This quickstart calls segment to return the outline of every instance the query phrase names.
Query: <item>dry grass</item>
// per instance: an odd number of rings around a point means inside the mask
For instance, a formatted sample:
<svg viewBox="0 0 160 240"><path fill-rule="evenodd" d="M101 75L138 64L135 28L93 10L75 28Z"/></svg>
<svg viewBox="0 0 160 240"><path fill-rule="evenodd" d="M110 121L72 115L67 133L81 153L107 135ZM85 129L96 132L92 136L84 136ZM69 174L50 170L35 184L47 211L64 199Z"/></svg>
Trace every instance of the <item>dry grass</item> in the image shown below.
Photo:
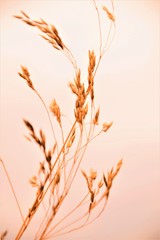
<svg viewBox="0 0 160 240"><path fill-rule="evenodd" d="M122 160L119 161L115 169L113 168L109 171L107 177L104 173L100 178L95 170L91 170L88 175L84 170L82 173L86 183L86 194L74 208L55 224L54 220L56 216L69 193L78 171L89 143L95 139L99 135L103 132L107 132L113 123L102 123L100 131L95 133L95 130L100 121L100 107L96 111L95 102L95 98L94 83L97 71L102 57L108 48L110 44L108 35L103 47L102 40L101 22L100 13L101 9L98 8L95 0L92 3L97 13L97 17L99 25L100 44L99 53L97 57L94 50L88 50L88 84L86 87L81 78L81 71L77 64L73 55L63 41L58 31L54 25L48 23L42 19L38 20L34 20L21 10L21 15L15 16L18 19L31 26L39 29L43 38L53 46L57 50L61 52L66 56L73 66L75 71L75 75L73 81L68 83L73 95L75 95L74 119L71 128L67 134L64 130L60 107L55 99L51 103L49 109L46 105L41 96L35 88L27 67L21 65L21 70L18 74L26 81L28 85L36 94L42 103L47 114L54 138L53 146L47 149L46 144L47 138L41 128L38 132L28 120L24 120L24 123L30 133L26 138L38 145L44 157L44 161L39 163L39 168L36 175L32 176L29 182L36 190L36 196L31 208L30 206L27 215L24 219L18 203L19 210L22 216L22 224L15 238L17 240L21 238L35 215L39 207L45 199L46 209L43 219L41 219L39 228L35 234L35 239L50 239L73 231L81 228L91 223L99 217L103 211L107 203L114 178L118 173L122 164ZM110 28L114 26L115 22L114 12L112 13L108 10L106 6L102 6L102 11L105 11L110 22ZM55 118L59 127L59 131L62 141L62 145L57 139L53 126L51 114ZM75 214L79 210L79 216L69 223L70 216ZM92 213L99 205L101 207L97 215L92 215ZM2 240L8 232L4 232L1 236ZM87 207L84 209L84 204ZM63 227L60 226L63 222Z"/></svg>

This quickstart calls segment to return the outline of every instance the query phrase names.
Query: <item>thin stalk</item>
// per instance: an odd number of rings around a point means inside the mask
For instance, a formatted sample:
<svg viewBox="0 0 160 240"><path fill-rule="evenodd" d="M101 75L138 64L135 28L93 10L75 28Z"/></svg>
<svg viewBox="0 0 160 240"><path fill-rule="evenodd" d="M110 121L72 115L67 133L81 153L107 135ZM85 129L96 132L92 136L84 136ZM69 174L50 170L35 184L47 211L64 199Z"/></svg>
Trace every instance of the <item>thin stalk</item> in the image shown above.
<svg viewBox="0 0 160 240"><path fill-rule="evenodd" d="M68 233L75 231L82 228L83 227L87 226L94 222L96 219L100 217L100 216L103 212L106 206L107 202L108 199L106 199L104 204L101 210L100 211L92 220L88 221L90 214L88 211L86 212L80 217L68 224L64 226L51 235L47 237L47 235L45 239L49 239L51 237L55 237L67 234ZM66 229L72 225L73 225L78 222L82 220L83 218L87 216L88 214L88 216L85 222L82 224L78 226L67 231L61 232L62 231L65 229ZM103 193L102 195L98 201L97 201L95 206L92 209L92 210L96 208L104 198L105 196Z"/></svg>
<svg viewBox="0 0 160 240"><path fill-rule="evenodd" d="M64 189L61 195L62 197L61 196L61 201L59 201L58 208L56 209L56 213L54 213L52 212L50 217L46 224L46 225L41 235L40 239L44 239L42 238L45 237L45 235L56 214L60 206L61 204L62 206L63 201L68 193L69 190L71 186L70 185L67 189L67 184L69 180L71 177L71 175L74 169L75 163L76 165L76 159L75 161L76 156L77 150L76 150L74 161L70 171L68 175L68 178L63 180L65 181L64 184ZM81 134L77 147L77 149L81 146L82 139L83 129L82 127ZM64 158L61 163L61 166L58 167L62 167L64 163Z"/></svg>
<svg viewBox="0 0 160 240"><path fill-rule="evenodd" d="M85 226L86 222L86 221L81 225L77 227L71 229L65 232L60 232L67 228L82 220L84 218L90 213L88 211L86 212L78 218L70 223L64 226L60 229L55 232L52 236L53 237L55 237L69 233L79 229Z"/></svg>
<svg viewBox="0 0 160 240"><path fill-rule="evenodd" d="M101 25L100 16L97 5L96 4L95 0L93 0L93 4L96 10L98 19L99 35L100 41L100 47L99 48L100 52L100 56L102 56L102 34Z"/></svg>
<svg viewBox="0 0 160 240"><path fill-rule="evenodd" d="M86 195L81 201L80 201L78 205L74 208L65 216L57 223L54 225L55 226L51 228L46 235L46 239L48 235L52 232L54 232L52 231L60 225L58 224L60 224L65 220L72 214L81 206L85 203L82 202L84 202L87 197L88 197L89 193L87 194Z"/></svg>
<svg viewBox="0 0 160 240"><path fill-rule="evenodd" d="M113 24L112 22L111 22L109 30L107 37L106 43L105 43L103 52L104 52L105 54L106 50L107 52L110 47L113 41L115 34L116 30L115 32L115 23L114 26L114 32L112 37L109 43L109 39L110 37ZM107 45L108 43L108 47Z"/></svg>
<svg viewBox="0 0 160 240"><path fill-rule="evenodd" d="M20 239L27 227L32 219L38 208L45 196L52 183L54 179L54 176L51 181L49 183L45 191L44 192L42 191L40 195L36 197L35 201L32 206L31 210L33 210L34 211L32 215L30 215L30 212L29 212L24 221L15 239L18 240ZM51 171L49 175L48 174L45 180L44 185L44 187L46 183L50 177L54 168L56 164L59 159L60 155L61 155L68 140L76 124L76 121L75 121L66 139L64 144L61 149L51 169Z"/></svg>
<svg viewBox="0 0 160 240"><path fill-rule="evenodd" d="M24 218L20 205L15 192L14 189L13 184L12 186L12 182L10 178L7 170L3 161L0 159L0 163L1 162L6 175L10 186L15 199L18 209L22 219L22 220L24 224Z"/></svg>
<svg viewBox="0 0 160 240"><path fill-rule="evenodd" d="M96 138L104 131L102 130L99 132L91 138L81 147L79 149L77 152L77 153L81 151L84 147ZM74 155L72 156L68 159L67 160L66 164L74 158Z"/></svg>
<svg viewBox="0 0 160 240"><path fill-rule="evenodd" d="M101 210L96 217L92 219L92 220L88 222L86 221L82 224L78 226L67 231L65 231L61 233L60 232L60 231L65 229L79 221L80 221L90 213L87 212L85 213L75 221L67 225L61 229L56 232L56 233L51 236L52 237L56 237L64 235L80 229L89 225L95 221L96 219L100 217L104 210L106 206L107 202L106 200L105 203ZM46 239L50 239L48 238L46 237ZM96 205L97 207L97 204Z"/></svg>
<svg viewBox="0 0 160 240"><path fill-rule="evenodd" d="M52 132L55 142L56 144L57 142L55 134L52 123L48 109L44 101L41 96L35 88L34 90L36 94L39 98L43 105L46 111L48 117ZM58 144L57 147L58 149Z"/></svg>
<svg viewBox="0 0 160 240"><path fill-rule="evenodd" d="M81 147L83 132L83 128L80 134L80 137L77 145L75 153L73 157L73 163L71 168L68 174L67 180L65 185L64 192L66 194L68 194L68 192L71 186L70 187L69 182L72 176L72 172L73 173L76 162L76 161L78 158L77 154L78 154L80 146ZM66 186L69 185L68 187Z"/></svg>

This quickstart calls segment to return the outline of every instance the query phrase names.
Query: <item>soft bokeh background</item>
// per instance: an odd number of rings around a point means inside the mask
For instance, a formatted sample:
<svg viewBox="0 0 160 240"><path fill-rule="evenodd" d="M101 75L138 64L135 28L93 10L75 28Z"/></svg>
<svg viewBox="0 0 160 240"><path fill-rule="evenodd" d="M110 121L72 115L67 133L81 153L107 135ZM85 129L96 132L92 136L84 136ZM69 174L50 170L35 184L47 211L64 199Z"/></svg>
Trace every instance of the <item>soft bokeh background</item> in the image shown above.
<svg viewBox="0 0 160 240"><path fill-rule="evenodd" d="M96 94L97 106L101 106L101 122L114 120L114 124L108 133L96 139L89 149L82 167L88 171L92 167L100 172L109 170L123 156L123 167L116 179L112 189L108 205L102 216L93 225L71 234L57 239L83 240L160 240L160 135L159 106L160 100L159 96L160 86L160 0L118 0L114 2L116 18L116 35L112 46L102 60L96 80ZM34 190L28 183L28 179L36 173L38 164L42 157L37 148L22 136L27 132L22 122L22 118L27 118L38 128L42 127L51 139L51 135L46 115L38 99L17 74L20 68L20 64L25 65L29 68L34 84L44 98L47 104L55 97L62 107L62 112L72 119L73 99L67 86L68 82L72 80L74 72L68 60L38 36L38 31L13 18L12 15L18 14L19 10L23 10L34 18L43 18L52 23L57 27L64 41L72 51L85 77L86 73L88 49L98 49L99 39L96 13L91 1L83 0L59 0L5 0L0 2L1 30L0 97L0 140L1 150L0 155L5 163L24 213L26 213L34 198ZM9 233L6 239L13 239L21 223L21 219L2 166L0 172L0 231L7 229ZM73 197L80 192L81 178L79 178L79 189ZM102 13L103 24L106 20L104 13ZM26 236L22 239L32 239L32 236ZM109 2L102 1L110 7Z"/></svg>

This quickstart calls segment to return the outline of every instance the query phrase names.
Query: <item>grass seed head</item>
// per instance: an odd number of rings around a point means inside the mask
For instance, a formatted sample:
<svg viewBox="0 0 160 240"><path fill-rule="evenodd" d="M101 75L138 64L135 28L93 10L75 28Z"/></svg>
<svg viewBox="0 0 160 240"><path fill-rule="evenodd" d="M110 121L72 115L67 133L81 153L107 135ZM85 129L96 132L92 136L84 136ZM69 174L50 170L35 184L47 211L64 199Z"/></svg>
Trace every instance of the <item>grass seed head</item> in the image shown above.
<svg viewBox="0 0 160 240"><path fill-rule="evenodd" d="M27 67L21 65L21 68L22 72L18 72L19 76L26 80L27 83L29 87L33 90L35 90L32 82L30 78L30 74L27 68Z"/></svg>
<svg viewBox="0 0 160 240"><path fill-rule="evenodd" d="M54 99L51 104L50 107L50 109L53 114L56 118L60 126L61 126L61 114L60 109L55 99Z"/></svg>

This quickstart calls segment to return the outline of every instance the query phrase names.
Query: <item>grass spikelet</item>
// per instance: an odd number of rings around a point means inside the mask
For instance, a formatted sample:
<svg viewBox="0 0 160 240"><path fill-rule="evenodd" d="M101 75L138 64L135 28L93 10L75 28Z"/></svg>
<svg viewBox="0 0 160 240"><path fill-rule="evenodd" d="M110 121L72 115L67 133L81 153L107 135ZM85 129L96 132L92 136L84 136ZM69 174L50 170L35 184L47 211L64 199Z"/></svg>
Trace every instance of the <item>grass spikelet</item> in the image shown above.
<svg viewBox="0 0 160 240"><path fill-rule="evenodd" d="M51 111L56 118L60 126L61 126L61 114L60 109L55 99L51 102L50 109Z"/></svg>
<svg viewBox="0 0 160 240"><path fill-rule="evenodd" d="M19 76L26 80L27 83L29 87L33 90L34 90L34 87L32 82L30 78L30 74L27 68L27 67L21 65L22 74L21 72L18 72Z"/></svg>
<svg viewBox="0 0 160 240"><path fill-rule="evenodd" d="M75 139L75 132L76 134L75 128L74 128L72 133L67 143L66 147L69 148L71 147Z"/></svg>
<svg viewBox="0 0 160 240"><path fill-rule="evenodd" d="M23 16L29 19L29 17L25 12L21 10L20 13L21 11L22 15L25 15Z"/></svg>
<svg viewBox="0 0 160 240"><path fill-rule="evenodd" d="M106 6L103 6L102 8L106 13L109 19L113 21L114 23L115 21L115 16L108 10Z"/></svg>
<svg viewBox="0 0 160 240"><path fill-rule="evenodd" d="M101 179L98 184L98 189L100 189L103 185L103 181Z"/></svg>
<svg viewBox="0 0 160 240"><path fill-rule="evenodd" d="M91 52L90 49L88 53L89 57L89 65L88 70L90 73L90 70L93 74L95 68L96 62L96 56L93 50Z"/></svg>
<svg viewBox="0 0 160 240"><path fill-rule="evenodd" d="M121 168L123 162L122 159L117 163L117 165L116 169L112 176L112 178L116 178L115 177L118 173Z"/></svg>
<svg viewBox="0 0 160 240"><path fill-rule="evenodd" d="M31 133L34 133L34 129L31 123L28 121L24 119L23 120L24 122L27 128L28 128Z"/></svg>
<svg viewBox="0 0 160 240"><path fill-rule="evenodd" d="M100 110L100 108L98 108L98 109L93 120L93 123L94 125L98 125L99 116Z"/></svg>
<svg viewBox="0 0 160 240"><path fill-rule="evenodd" d="M79 93L78 92L77 86L75 85L71 82L69 83L69 87L70 87L72 92L78 96Z"/></svg>
<svg viewBox="0 0 160 240"><path fill-rule="evenodd" d="M109 128L113 125L113 122L109 122L111 123L104 123L103 126L103 131L106 132L107 132Z"/></svg>
<svg viewBox="0 0 160 240"><path fill-rule="evenodd" d="M93 181L94 180L97 178L97 172L92 169L90 171L90 177Z"/></svg>
<svg viewBox="0 0 160 240"><path fill-rule="evenodd" d="M59 184L61 175L60 173L60 169L59 168L55 174L54 179L52 183L51 190L52 195L53 194L56 186Z"/></svg>
<svg viewBox="0 0 160 240"><path fill-rule="evenodd" d="M45 152L46 144L46 139L45 135L41 129L40 129L39 133L40 131L40 141L42 146Z"/></svg>
<svg viewBox="0 0 160 240"><path fill-rule="evenodd" d="M90 49L88 53L89 59L88 74L88 81L87 96L90 92L91 99L93 102L94 96L94 71L96 63L96 57L94 51L90 51Z"/></svg>
<svg viewBox="0 0 160 240"><path fill-rule="evenodd" d="M33 176L29 181L33 188L34 187L38 187L39 186L38 181L36 176Z"/></svg>

